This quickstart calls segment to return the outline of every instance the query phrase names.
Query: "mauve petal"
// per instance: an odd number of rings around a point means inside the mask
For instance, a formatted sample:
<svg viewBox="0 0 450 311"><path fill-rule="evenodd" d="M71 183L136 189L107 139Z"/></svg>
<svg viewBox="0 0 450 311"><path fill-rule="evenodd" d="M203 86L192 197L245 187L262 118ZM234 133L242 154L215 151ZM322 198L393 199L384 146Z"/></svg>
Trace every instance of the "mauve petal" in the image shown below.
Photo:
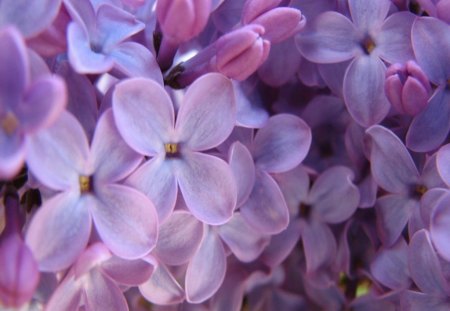
<svg viewBox="0 0 450 311"><path fill-rule="evenodd" d="M446 296L448 295L448 286L442 272L438 257L432 246L428 232L425 230L421 230L415 233L410 242L409 247L409 261L410 275L419 289L426 294Z"/></svg>
<svg viewBox="0 0 450 311"><path fill-rule="evenodd" d="M382 284L393 290L403 289L408 288L411 282L409 277L408 258L408 246L404 239L400 238L391 248L381 248L381 249L370 265L370 270L374 278Z"/></svg>
<svg viewBox="0 0 450 311"><path fill-rule="evenodd" d="M88 241L91 230L91 217L88 210L89 206L94 203L91 195L81 196L75 193L65 192L57 195L44 203L44 204L35 215L26 234L26 242L29 246L39 264L40 271L47 271L56 272L68 268L78 257L86 246Z"/></svg>
<svg viewBox="0 0 450 311"><path fill-rule="evenodd" d="M229 152L229 163L234 177L236 181L237 187L237 206L242 205L248 198L253 188L255 180L255 166L253 160L249 150L240 142L236 142L231 145Z"/></svg>
<svg viewBox="0 0 450 311"><path fill-rule="evenodd" d="M23 165L25 158L26 153L22 135L9 135L1 130L0 133L0 179L10 179L14 177L20 170Z"/></svg>
<svg viewBox="0 0 450 311"><path fill-rule="evenodd" d="M231 217L237 202L237 190L235 181L230 167L226 162L216 157L210 155L194 152L187 152L183 154L183 159L176 162L176 174L178 181L179 187L187 206L194 216L201 221L213 225L219 225L228 221Z"/></svg>
<svg viewBox="0 0 450 311"><path fill-rule="evenodd" d="M52 126L32 136L28 137L26 144L27 152L27 164L31 172L43 183L49 187L56 190L79 189L79 174L90 174L87 170L87 163L89 156L89 148L87 139L84 130L74 116L64 110L60 116Z"/></svg>
<svg viewBox="0 0 450 311"><path fill-rule="evenodd" d="M227 268L227 272L224 280L221 286L214 296L211 298L209 306L210 306L210 310L219 311L238 311L242 310L242 306L245 292L246 288L246 284L245 279L247 278L247 274L241 266L237 264L231 264L231 266L229 261Z"/></svg>
<svg viewBox="0 0 450 311"><path fill-rule="evenodd" d="M406 146L410 149L417 152L426 152L438 148L447 136L450 126L450 92L444 88L438 88L429 101L427 108L421 113L414 118L409 128L406 138Z"/></svg>
<svg viewBox="0 0 450 311"><path fill-rule="evenodd" d="M450 260L450 249L449 245L450 227L450 194L446 194L437 201L431 214L430 223L430 232L431 238L435 247L437 251L442 257L448 261Z"/></svg>
<svg viewBox="0 0 450 311"><path fill-rule="evenodd" d="M274 178L277 182L282 192L291 215L298 215L299 209L301 202L306 200L307 198L310 187L310 180L307 172L305 168L301 164L295 168L285 173L278 174L274 175Z"/></svg>
<svg viewBox="0 0 450 311"><path fill-rule="evenodd" d="M419 209L419 203L415 200L399 195L387 195L377 199L376 208L378 219L377 218L380 238L386 247L393 245L398 239L406 225L412 213L412 209Z"/></svg>
<svg viewBox="0 0 450 311"><path fill-rule="evenodd" d="M186 294L187 301L191 303L200 303L211 297L220 287L224 279L226 271L226 257L223 245L219 237L216 233L213 228L209 228L205 224L205 227L202 241L198 250L191 260L187 268L185 284Z"/></svg>
<svg viewBox="0 0 450 311"><path fill-rule="evenodd" d="M211 73L202 76L193 83L188 89L185 95L177 116L176 127L177 134L181 142L186 144L191 150L199 151L212 148L223 142L231 133L236 122L236 102L233 87L231 80L220 74L216 73Z"/></svg>
<svg viewBox="0 0 450 311"><path fill-rule="evenodd" d="M158 218L161 223L167 219L171 214L175 206L178 191L177 182L173 170L173 164L170 160L166 161L161 155L153 158L142 165L132 174L126 179L126 184L138 189L151 199L154 205L158 214Z"/></svg>
<svg viewBox="0 0 450 311"><path fill-rule="evenodd" d="M371 150L370 159L372 176L378 185L391 193L398 193L408 194L411 186L414 186L419 180L419 173L411 156L402 142L393 132L386 128L378 125L369 128L365 133L371 137Z"/></svg>
<svg viewBox="0 0 450 311"><path fill-rule="evenodd" d="M165 266L160 264L155 270L149 280L143 284L139 286L139 290L144 297L149 301L156 304L161 305L170 305L180 303L184 300L185 296L184 290L181 287L170 272Z"/></svg>
<svg viewBox="0 0 450 311"><path fill-rule="evenodd" d="M377 29L383 22L388 14L389 8L390 10L391 1L387 0L368 1L364 0L348 0L349 9L353 21L355 25L362 33L366 32L370 30Z"/></svg>
<svg viewBox="0 0 450 311"><path fill-rule="evenodd" d="M13 110L20 121L21 126L25 132L34 132L39 129L51 125L59 116L64 109L67 101L67 92L64 80L57 76L46 76L39 79L33 83L23 99Z"/></svg>
<svg viewBox="0 0 450 311"><path fill-rule="evenodd" d="M429 229L431 224L431 216L436 206L441 199L445 197L450 195L450 191L448 189L440 188L434 188L425 192L421 199L420 204L420 213L422 221L423 221L424 227Z"/></svg>
<svg viewBox="0 0 450 311"><path fill-rule="evenodd" d="M390 15L383 24L380 34L376 38L377 49L381 58L389 63L404 63L409 60L414 59L414 55L410 38L412 25L415 19L416 15L409 12L401 12Z"/></svg>
<svg viewBox="0 0 450 311"><path fill-rule="evenodd" d="M27 53L24 41L21 35L17 29L12 27L5 27L0 33L0 40L2 47L0 50L0 95L1 101L0 110L3 114L4 109L11 109L22 100L22 95L29 82L29 66ZM15 78L11 78L12 74Z"/></svg>
<svg viewBox="0 0 450 311"><path fill-rule="evenodd" d="M424 166L423 166L420 179L421 179L422 185L426 186L427 189L438 188L446 188L446 183L441 175L440 170L438 166L437 159L438 151L427 158Z"/></svg>
<svg viewBox="0 0 450 311"><path fill-rule="evenodd" d="M73 272L69 272L69 273L58 286L46 304L45 309L47 311L59 311L63 310L68 311L78 311L80 302L82 298L81 286L81 282L76 282Z"/></svg>
<svg viewBox="0 0 450 311"><path fill-rule="evenodd" d="M301 236L302 238L304 251L306 259L306 269L307 273L315 272L323 266L333 261L337 253L337 244L335 238L328 225L315 221L303 222Z"/></svg>
<svg viewBox="0 0 450 311"><path fill-rule="evenodd" d="M405 294L405 299L407 300L407 304L405 304L405 309L401 310L416 311L430 310L437 311L445 311L449 310L450 306L447 296L437 296L426 294L420 292L408 290Z"/></svg>
<svg viewBox="0 0 450 311"><path fill-rule="evenodd" d="M248 200L240 209L241 214L251 227L265 234L274 234L279 233L288 227L289 220L289 211L281 191L278 185L268 173L258 170L257 169L255 184Z"/></svg>
<svg viewBox="0 0 450 311"><path fill-rule="evenodd" d="M64 0L64 6L67 10L73 20L83 27L89 32L95 33L96 29L96 16L95 9L92 4L90 0Z"/></svg>
<svg viewBox="0 0 450 311"><path fill-rule="evenodd" d="M412 29L412 44L417 61L420 66L427 75L430 80L437 84L445 84L447 79L450 77L450 63L448 60L448 56L450 53L450 26L443 22L435 18L429 17L420 17L415 20Z"/></svg>
<svg viewBox="0 0 450 311"><path fill-rule="evenodd" d="M437 163L436 163L439 174L447 185L450 185L450 166L448 165L450 162L450 144L445 144L447 145L442 146L437 153L437 160L436 158Z"/></svg>
<svg viewBox="0 0 450 311"><path fill-rule="evenodd" d="M203 224L200 222L188 212L179 210L181 211L176 211L165 221L160 225L157 245L153 253L162 263L169 265L181 265L189 261L199 247L203 234Z"/></svg>
<svg viewBox="0 0 450 311"><path fill-rule="evenodd" d="M260 169L272 173L278 173L285 172L297 166L306 156L309 150L311 144L312 136L310 127L300 118L289 114L277 114L269 119L263 128L259 129L255 137L253 144L253 156L256 166Z"/></svg>
<svg viewBox="0 0 450 311"><path fill-rule="evenodd" d="M297 44L302 55L310 61L317 63L336 63L345 61L352 58L360 53L360 48L357 39L355 27L349 19L340 13L329 11L318 16L309 27L309 31L304 33L297 37Z"/></svg>
<svg viewBox="0 0 450 311"><path fill-rule="evenodd" d="M86 299L86 310L107 310L128 311L127 303L122 292L116 283L108 278L102 275L98 269L92 269L89 274L83 289Z"/></svg>
<svg viewBox="0 0 450 311"><path fill-rule="evenodd" d="M135 150L143 154L151 156L164 152L164 143L168 143L168 140L173 129L174 119L174 111L171 99L165 91L159 84L152 80L143 78L128 79L116 85L112 100L113 111L117 127L125 141Z"/></svg>
<svg viewBox="0 0 450 311"><path fill-rule="evenodd" d="M269 242L269 236L262 234L250 227L242 217L240 213L235 213L231 219L225 224L218 228L218 233L227 246L231 249L232 253L242 262L250 262L257 259Z"/></svg>
<svg viewBox="0 0 450 311"><path fill-rule="evenodd" d="M123 140L119 133L115 124L112 109L106 110L98 121L91 147L91 156L94 163L95 176L94 183L109 183L116 182L126 177L137 168L143 159L143 157L130 148Z"/></svg>
<svg viewBox="0 0 450 311"><path fill-rule="evenodd" d="M96 201L93 205L89 207L97 230L102 240L113 253L122 258L129 259L136 259L142 257L153 249L156 244L158 229L158 221L156 211L151 201L143 194L132 188L126 186L115 184L103 185L101 189L96 189Z"/></svg>
<svg viewBox="0 0 450 311"><path fill-rule="evenodd" d="M124 42L114 47L114 48L109 55L115 61L114 68L129 77L143 77L152 79L162 86L163 84L163 76L154 56L149 50L142 45L135 42Z"/></svg>
<svg viewBox="0 0 450 311"><path fill-rule="evenodd" d="M390 108L390 104L387 99L384 92L385 74L386 68L383 62L377 56L367 56L363 55L356 58L348 67L344 77L343 88L343 94L346 105L350 114L354 120L362 126L365 127L378 123L383 120L388 113Z"/></svg>
<svg viewBox="0 0 450 311"><path fill-rule="evenodd" d="M106 55L99 53L93 51L89 39L88 35L83 27L76 23L74 22L69 24L67 31L68 55L70 63L76 72L84 74L89 73L104 73L110 70L114 66L114 61Z"/></svg>
<svg viewBox="0 0 450 311"><path fill-rule="evenodd" d="M141 259L133 260L125 260L115 256L112 257L112 258L102 263L100 268L103 274L105 274L113 280L119 284L131 286L136 286L148 281L154 271L155 265L150 263L145 260Z"/></svg>
<svg viewBox="0 0 450 311"><path fill-rule="evenodd" d="M313 205L313 209L312 213L322 221L329 223L340 223L350 218L358 206L360 198L359 190L353 183L354 176L353 171L346 167L342 166L334 166L323 172L317 179L313 185L308 196L308 202Z"/></svg>
<svg viewBox="0 0 450 311"><path fill-rule="evenodd" d="M19 28L25 37L29 38L34 36L46 29L54 20L60 8L62 0L48 0L35 2L31 2L26 0L3 0L0 5L0 26L2 29L6 25L10 25L12 24Z"/></svg>
<svg viewBox="0 0 450 311"><path fill-rule="evenodd" d="M142 30L146 27L144 24L136 19L134 15L113 5L106 3L98 5L96 16L98 38L94 44L99 44L105 52L110 52L114 46Z"/></svg>

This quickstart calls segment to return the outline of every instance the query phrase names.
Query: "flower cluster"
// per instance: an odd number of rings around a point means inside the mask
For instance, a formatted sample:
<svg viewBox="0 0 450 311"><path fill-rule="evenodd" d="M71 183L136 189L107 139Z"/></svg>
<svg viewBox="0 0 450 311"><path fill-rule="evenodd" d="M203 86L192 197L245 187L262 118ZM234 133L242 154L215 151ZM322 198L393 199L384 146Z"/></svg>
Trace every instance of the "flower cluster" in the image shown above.
<svg viewBox="0 0 450 311"><path fill-rule="evenodd" d="M195 310L233 311L248 310L362 310L450 310L450 0L5 0L0 2L0 249L0 310L96 311Z"/></svg>

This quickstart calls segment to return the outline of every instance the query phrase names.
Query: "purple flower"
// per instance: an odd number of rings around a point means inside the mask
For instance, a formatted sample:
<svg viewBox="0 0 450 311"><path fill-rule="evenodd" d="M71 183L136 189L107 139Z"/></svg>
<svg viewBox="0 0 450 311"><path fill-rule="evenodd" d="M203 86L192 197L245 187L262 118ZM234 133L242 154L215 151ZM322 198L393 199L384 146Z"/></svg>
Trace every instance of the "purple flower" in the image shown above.
<svg viewBox="0 0 450 311"><path fill-rule="evenodd" d="M233 88L230 80L219 74L208 74L194 82L185 94L175 119L175 114L171 99L162 87L153 81L145 79L129 79L118 84L113 95L113 109L118 128L125 140L134 150L152 158L128 178L127 183L146 193L155 204L161 223L167 218L173 210L179 189L189 209L196 218L203 222L216 225L225 223L231 218L237 199L236 185L229 165L221 159L205 152L223 142L230 134L236 121L236 112Z"/></svg>
<svg viewBox="0 0 450 311"><path fill-rule="evenodd" d="M41 271L56 271L67 268L76 260L87 244L92 230L92 222L105 245L117 256L129 259L136 259L148 253L156 245L158 222L157 215L152 203L145 195L130 187L118 183L127 176L141 163L142 158L125 144L116 129L111 111L107 111L100 117L90 148L85 134L80 124L70 113L64 112L53 127L34 136L28 143L27 164L34 175L46 186L58 192L46 201L36 214L27 231L26 241L39 262Z"/></svg>

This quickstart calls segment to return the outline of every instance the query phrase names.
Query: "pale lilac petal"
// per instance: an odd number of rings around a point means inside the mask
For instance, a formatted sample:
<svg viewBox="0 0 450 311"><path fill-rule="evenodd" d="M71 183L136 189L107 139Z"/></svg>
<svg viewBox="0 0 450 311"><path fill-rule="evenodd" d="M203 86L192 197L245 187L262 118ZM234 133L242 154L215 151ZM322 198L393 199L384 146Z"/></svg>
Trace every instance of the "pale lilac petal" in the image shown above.
<svg viewBox="0 0 450 311"><path fill-rule="evenodd" d="M448 298L445 296L436 296L414 291L407 291L405 296L407 300L408 304L405 304L405 310L412 311L421 311L426 310L441 311L445 311L449 310L450 306L448 302Z"/></svg>
<svg viewBox="0 0 450 311"><path fill-rule="evenodd" d="M417 183L419 179L419 173L415 165L411 156L402 142L391 130L381 126L377 125L368 129L366 132L371 138L371 151L370 158L372 175L378 185L384 189L392 193L401 193L408 194L411 186Z"/></svg>
<svg viewBox="0 0 450 311"><path fill-rule="evenodd" d="M176 129L180 141L188 146L191 150L199 151L212 148L223 142L231 133L236 122L236 102L232 82L221 74L211 73L203 76L195 81L188 89L185 95L177 116Z"/></svg>
<svg viewBox="0 0 450 311"><path fill-rule="evenodd" d="M143 154L151 156L164 151L164 143L166 143L173 128L174 120L174 111L171 99L162 87L152 80L141 78L133 78L119 83L115 88L112 101L114 115L117 127L119 131L127 143L135 150Z"/></svg>
<svg viewBox="0 0 450 311"><path fill-rule="evenodd" d="M430 230L431 238L433 242L436 249L441 256L448 261L450 260L449 235L450 237L450 195L447 194L438 200L431 215L430 222Z"/></svg>
<svg viewBox="0 0 450 311"><path fill-rule="evenodd" d="M161 85L163 85L163 76L154 56L149 50L142 45L135 42L123 42L115 47L109 54L112 59L114 59L114 68L129 77L144 77L152 79Z"/></svg>
<svg viewBox="0 0 450 311"><path fill-rule="evenodd" d="M96 190L97 199L95 203L89 207L97 230L102 240L113 253L120 257L127 259L136 259L141 257L148 253L156 244L158 228L158 221L156 211L151 201L143 194L134 189L126 186L114 184L110 184Z"/></svg>
<svg viewBox="0 0 450 311"><path fill-rule="evenodd" d="M311 130L307 124L300 118L289 114L279 114L270 118L264 127L260 129L255 136L253 147L253 154L255 165L260 169L272 173L280 173L292 169L302 162L308 153L311 143L312 137Z"/></svg>
<svg viewBox="0 0 450 311"><path fill-rule="evenodd" d="M449 190L444 188L434 188L425 192L421 199L420 204L420 214L425 228L430 228L431 220L431 216L433 212L439 201L445 197L450 195Z"/></svg>
<svg viewBox="0 0 450 311"><path fill-rule="evenodd" d="M96 25L96 18L95 9L93 5L90 0L64 0L64 6L74 21L83 26L89 32L94 33Z"/></svg>
<svg viewBox="0 0 450 311"><path fill-rule="evenodd" d="M331 262L335 259L337 252L337 244L333 234L330 229L326 224L315 221L310 222L304 222L301 235L306 259L306 267L307 273L315 272L322 266Z"/></svg>
<svg viewBox="0 0 450 311"><path fill-rule="evenodd" d="M0 109L3 112L5 108L11 108L18 104L22 99L22 94L29 83L29 79L28 58L25 44L21 35L14 27L5 27L0 33L0 40L2 47L0 50L0 62L3 66L0 66L0 97L2 101ZM14 75L14 79L11 79L11 75Z"/></svg>
<svg viewBox="0 0 450 311"><path fill-rule="evenodd" d="M312 213L322 221L330 223L339 223L349 219L359 205L360 195L358 189L353 183L354 175L352 171L348 168L343 166L334 166L323 172L317 179L313 185L308 196L308 201L314 205Z"/></svg>
<svg viewBox="0 0 450 311"><path fill-rule="evenodd" d="M160 264L153 273L151 278L146 282L139 286L139 290L146 299L156 304L162 305L175 304L180 303L184 300L185 296L184 290L181 287L170 272L165 266Z"/></svg>
<svg viewBox="0 0 450 311"><path fill-rule="evenodd" d="M240 209L241 214L248 223L254 228L264 234L274 234L279 233L287 227L289 222L289 212L282 193L278 185L268 173L258 170L257 169L255 184L248 200Z"/></svg>
<svg viewBox="0 0 450 311"><path fill-rule="evenodd" d="M357 39L355 27L349 19L340 13L330 11L320 14L313 22L309 31L304 33L297 37L297 44L303 56L310 61L317 63L336 63L348 60L360 53L360 48Z"/></svg>
<svg viewBox="0 0 450 311"><path fill-rule="evenodd" d="M24 99L14 109L14 111L21 122L21 126L25 132L33 132L43 127L49 126L52 123L57 119L65 107L67 100L67 93L64 80L57 76L49 76L38 79L27 92Z"/></svg>
<svg viewBox="0 0 450 311"><path fill-rule="evenodd" d="M384 88L385 74L386 68L382 61L377 57L373 56L359 56L350 64L344 76L343 89L344 100L350 114L354 120L362 126L365 127L378 123L385 118L390 109L390 105L385 95Z"/></svg>
<svg viewBox="0 0 450 311"><path fill-rule="evenodd" d="M78 189L79 179L79 174L90 174L86 171L89 154L89 148L86 136L84 130L74 116L64 110L56 121L53 126L39 132L38 134L28 137L26 144L27 152L27 164L32 173L44 184L55 190Z"/></svg>
<svg viewBox="0 0 450 311"><path fill-rule="evenodd" d="M422 169L421 176L421 183L429 189L436 188L446 188L446 184L443 177L441 175L440 169L438 165L437 156L439 153L438 151L427 158L425 163Z"/></svg>
<svg viewBox="0 0 450 311"><path fill-rule="evenodd" d="M10 25L12 24L19 28L22 33L28 38L36 35L41 32L50 25L56 16L60 8L61 0L46 0L37 2L24 0L3 0L0 5L0 25L2 28L6 25Z"/></svg>
<svg viewBox="0 0 450 311"><path fill-rule="evenodd" d="M79 256L87 244L91 229L91 217L88 209L89 205L94 203L90 195L80 197L77 193L60 193L48 201L47 200L34 217L26 234L26 242L39 264L40 271L50 271L55 272L69 267Z"/></svg>
<svg viewBox="0 0 450 311"><path fill-rule="evenodd" d="M437 167L438 171L444 182L448 185L450 185L450 164L449 166L450 160L450 144L446 144L440 148L437 154Z"/></svg>
<svg viewBox="0 0 450 311"><path fill-rule="evenodd" d="M380 238L387 247L396 242L406 225L412 213L413 209L419 209L419 203L415 200L399 195L387 195L378 199L376 205L376 209L378 217L378 225Z"/></svg>
<svg viewBox="0 0 450 311"><path fill-rule="evenodd" d="M414 55L410 38L412 25L416 16L409 12L401 12L390 15L383 24L380 34L376 38L377 51L382 59L390 63L404 63L409 60L414 59Z"/></svg>
<svg viewBox="0 0 450 311"><path fill-rule="evenodd" d="M110 183L119 181L127 176L136 169L143 159L143 157L130 148L121 137L114 122L113 111L110 109L103 113L101 117L98 121L97 125L91 146L91 155L95 172L95 176L94 183L97 184L104 182Z"/></svg>
<svg viewBox="0 0 450 311"><path fill-rule="evenodd" d="M445 90L444 88L438 88L429 101L427 108L421 113L414 118L411 124L406 137L406 146L413 151L422 152L426 152L438 148L447 136L450 126L450 92Z"/></svg>
<svg viewBox="0 0 450 311"><path fill-rule="evenodd" d="M242 205L248 198L253 188L255 180L255 168L252 157L249 151L243 144L239 142L235 142L230 148L229 153L229 161L231 169L237 184L237 206Z"/></svg>
<svg viewBox="0 0 450 311"><path fill-rule="evenodd" d="M108 278L102 275L98 269L92 269L89 274L86 280L86 284L83 289L86 299L86 309L91 310L107 310L128 311L127 303L122 293L117 284Z"/></svg>
<svg viewBox="0 0 450 311"><path fill-rule="evenodd" d="M335 94L341 98L343 97L343 84L344 78L346 71L353 59L348 61L338 63L330 64L321 64L317 65L318 70L320 74L320 78L324 80L324 82L332 91Z"/></svg>
<svg viewBox="0 0 450 311"><path fill-rule="evenodd" d="M409 245L409 264L411 276L418 288L426 294L430 294L446 296L448 295L448 286L443 276L439 260L436 253L433 248L428 232L425 230L421 230L414 234Z"/></svg>
<svg viewBox="0 0 450 311"><path fill-rule="evenodd" d="M448 60L448 56L450 53L450 26L443 22L435 18L429 17L420 17L415 20L412 29L412 43L417 62L427 75L429 79L435 83L441 84L446 82L450 75L450 63Z"/></svg>
<svg viewBox="0 0 450 311"><path fill-rule="evenodd" d="M154 265L142 259L132 260L125 260L115 256L112 257L112 258L102 263L100 268L102 273L106 275L119 284L131 286L136 286L145 282L150 278L152 274L154 269Z"/></svg>
<svg viewBox="0 0 450 311"><path fill-rule="evenodd" d="M391 3L391 1L387 0L368 1L364 0L349 0L348 3L353 22L357 27L359 29L363 32L370 30L375 29L382 24L386 17L388 13Z"/></svg>
<svg viewBox="0 0 450 311"><path fill-rule="evenodd" d="M226 255L221 241L219 237L212 228L207 229L206 225L200 247L189 263L186 273L186 285L185 285L187 301L191 303L199 303L204 301L209 298L218 290L224 279L226 271Z"/></svg>
<svg viewBox="0 0 450 311"><path fill-rule="evenodd" d="M218 233L222 239L231 250L234 255L242 262L249 262L255 260L262 252L269 242L269 236L262 234L251 227L247 223L242 217L240 213L235 213L231 219L225 224L218 228Z"/></svg>
<svg viewBox="0 0 450 311"><path fill-rule="evenodd" d="M0 131L0 179L9 179L14 177L20 170L24 163L26 154L22 135L7 135L4 131Z"/></svg>
<svg viewBox="0 0 450 311"><path fill-rule="evenodd" d="M126 180L126 184L127 184L139 190L149 197L153 203L158 214L158 218L161 223L167 219L171 214L175 206L178 191L177 182L173 170L173 163L170 161L165 161L164 157L160 156L153 158L142 165L131 175Z"/></svg>
<svg viewBox="0 0 450 311"><path fill-rule="evenodd" d="M159 233L157 245L153 253L162 263L169 265L180 265L188 262L199 247L203 234L203 224L200 222L188 212L184 211L175 211L166 221L162 223L159 229Z"/></svg>
<svg viewBox="0 0 450 311"><path fill-rule="evenodd" d="M52 294L50 298L45 307L47 311L59 311L63 310L70 311L77 311L82 297L81 286L80 282L76 282L73 272L69 272L69 273Z"/></svg>
<svg viewBox="0 0 450 311"><path fill-rule="evenodd" d="M83 27L73 21L68 27L67 33L68 49L68 55L70 63L77 73L104 73L110 70L114 66L114 61L106 55L96 52L92 50L88 35Z"/></svg>
<svg viewBox="0 0 450 311"><path fill-rule="evenodd" d="M380 251L371 263L370 270L374 278L385 286L393 290L408 288L411 282L409 277L408 256L408 246L404 239L400 238L396 244L389 248L382 248Z"/></svg>
<svg viewBox="0 0 450 311"><path fill-rule="evenodd" d="M230 167L226 162L216 157L209 155L195 152L183 153L183 159L176 162L177 168L176 176L177 176L179 187L189 209L196 218L203 222L214 225L222 224L228 221L231 217L237 202L237 193L236 184Z"/></svg>

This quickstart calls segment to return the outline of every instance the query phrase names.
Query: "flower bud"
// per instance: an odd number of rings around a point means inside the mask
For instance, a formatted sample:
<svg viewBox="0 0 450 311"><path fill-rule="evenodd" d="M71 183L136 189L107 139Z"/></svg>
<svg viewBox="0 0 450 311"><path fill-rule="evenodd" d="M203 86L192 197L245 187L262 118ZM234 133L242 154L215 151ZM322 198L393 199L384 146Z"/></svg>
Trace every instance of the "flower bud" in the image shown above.
<svg viewBox="0 0 450 311"><path fill-rule="evenodd" d="M259 25L252 24L233 31L219 38L216 43L216 57L212 60L216 62L215 66L217 71L225 75L230 78L238 80L244 80L257 70L262 63L267 59L270 48L270 42L261 37L264 33L264 28Z"/></svg>
<svg viewBox="0 0 450 311"><path fill-rule="evenodd" d="M211 5L211 0L158 0L157 3L156 12L159 24L164 35L168 37L173 41L179 43L187 41L196 36L202 31L208 21Z"/></svg>
<svg viewBox="0 0 450 311"><path fill-rule="evenodd" d="M431 94L431 87L428 78L419 66L413 61L409 61L405 64L393 64L388 68L386 73L385 90L387 98L395 109L400 113L415 116L425 109L428 103L428 100Z"/></svg>
<svg viewBox="0 0 450 311"><path fill-rule="evenodd" d="M283 0L247 0L244 5L242 13L242 23L244 24L248 24L250 23L260 15L278 6L282 1Z"/></svg>

